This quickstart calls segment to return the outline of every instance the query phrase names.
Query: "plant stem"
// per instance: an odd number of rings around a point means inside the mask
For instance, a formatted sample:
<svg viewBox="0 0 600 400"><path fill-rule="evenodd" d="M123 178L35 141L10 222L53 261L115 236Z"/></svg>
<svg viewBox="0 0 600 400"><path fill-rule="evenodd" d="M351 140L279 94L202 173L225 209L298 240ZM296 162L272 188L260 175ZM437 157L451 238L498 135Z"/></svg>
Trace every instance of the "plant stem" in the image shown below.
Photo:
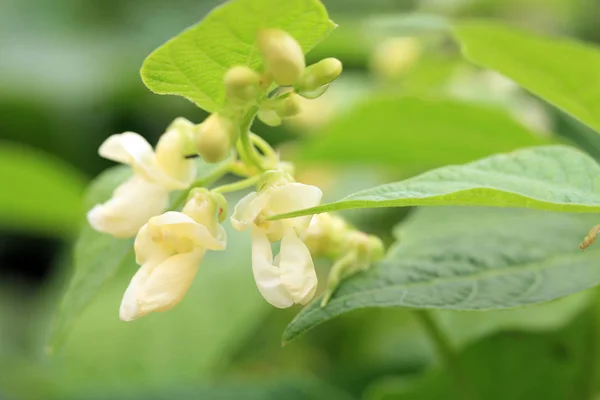
<svg viewBox="0 0 600 400"><path fill-rule="evenodd" d="M193 188L206 186L213 183L225 175L230 171L233 166L233 162L229 162L225 163L215 169L210 173L202 178L199 179L192 183L188 189L182 191L182 193L178 196L169 209L170 211L174 211L181 207L185 202L190 192Z"/></svg>
<svg viewBox="0 0 600 400"><path fill-rule="evenodd" d="M247 159L243 160L254 166L260 171L265 171L266 169L263 165L263 161L258 153L250 139L250 128L257 112L257 107L252 107L242 118L240 125L240 136L239 140L243 151L240 151L240 156Z"/></svg>
<svg viewBox="0 0 600 400"><path fill-rule="evenodd" d="M232 192L240 190L245 189L256 184L262 177L261 173L260 174L233 183L220 186L212 190L214 192L221 193L225 193Z"/></svg>
<svg viewBox="0 0 600 400"><path fill-rule="evenodd" d="M455 384L457 390L465 400L474 400L473 392L465 375L459 358L449 339L437 323L431 316L430 312L425 310L413 310L414 314L419 320L422 326L428 334L435 346L439 356L444 364L446 370L451 376Z"/></svg>
<svg viewBox="0 0 600 400"><path fill-rule="evenodd" d="M268 142L267 142L259 136L251 132L250 133L250 139L253 145L254 145L261 150L263 154L267 157L271 164L277 164L278 156Z"/></svg>

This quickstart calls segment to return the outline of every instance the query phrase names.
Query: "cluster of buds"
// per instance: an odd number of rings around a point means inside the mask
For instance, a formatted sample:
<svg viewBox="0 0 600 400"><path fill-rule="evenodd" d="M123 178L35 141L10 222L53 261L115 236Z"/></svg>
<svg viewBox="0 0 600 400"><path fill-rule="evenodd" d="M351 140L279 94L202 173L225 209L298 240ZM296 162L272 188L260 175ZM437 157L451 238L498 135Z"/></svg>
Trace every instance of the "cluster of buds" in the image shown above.
<svg viewBox="0 0 600 400"><path fill-rule="evenodd" d="M322 257L334 260L328 279L327 286L323 295L321 305L325 306L342 280L358 272L365 270L371 265L383 257L384 253L384 247L381 239L373 235L366 234L353 227L340 217L329 213L323 213L314 216L309 225L302 235L302 239L314 257Z"/></svg>
<svg viewBox="0 0 600 400"><path fill-rule="evenodd" d="M256 190L240 200L231 217L231 225L239 231L250 230L252 242L252 268L258 290L270 304L280 308L311 302L317 290L317 279L312 256L326 256L335 260L326 296L330 296L340 279L367 266L382 253L381 241L355 230L339 218L326 214L271 221L272 216L319 205L322 195L320 188L296 182L293 177L293 165L281 161L269 144L249 131L254 115L271 124L279 124L282 119L298 114L298 97L317 98L342 71L341 62L328 58L306 67L302 49L290 35L280 30L268 29L258 32L257 39L264 67L259 73L246 66L233 67L224 75L225 105L198 125L180 117L173 122L159 140L155 149L140 135L130 132L111 136L100 146L100 156L131 166L133 176L114 190L111 200L91 208L87 219L94 229L119 237L135 237L134 248L139 269L131 281L123 297L120 312L121 320L130 321L154 311L165 311L176 305L185 295L207 250L225 250L226 234L221 224L226 218L228 205L223 193L256 186ZM215 180L229 172L245 179L209 190L196 181L196 155L208 163L222 163ZM183 189L185 197L171 210L167 210L170 192ZM273 257L272 243L279 243L279 253Z"/></svg>
<svg viewBox="0 0 600 400"><path fill-rule="evenodd" d="M286 32L275 29L266 29L259 32L257 40L259 48L264 60L264 70L262 82L273 83L280 87L273 91L273 95L261 104L258 116L266 125L275 126L280 125L283 119L295 116L301 111L299 96L310 99L316 98L323 94L329 86L342 73L342 63L334 58L327 58L307 67L302 49L298 43Z"/></svg>

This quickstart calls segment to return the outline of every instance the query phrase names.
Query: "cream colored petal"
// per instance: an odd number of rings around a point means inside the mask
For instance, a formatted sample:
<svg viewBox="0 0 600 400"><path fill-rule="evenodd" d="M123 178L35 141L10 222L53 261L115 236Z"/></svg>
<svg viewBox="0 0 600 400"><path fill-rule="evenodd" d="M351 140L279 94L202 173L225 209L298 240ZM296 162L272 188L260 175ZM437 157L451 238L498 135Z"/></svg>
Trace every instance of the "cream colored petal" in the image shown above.
<svg viewBox="0 0 600 400"><path fill-rule="evenodd" d="M188 187L194 180L196 175L196 168L194 159L186 159L187 140L183 133L176 129L170 129L161 136L156 146L156 158L158 167L166 174L165 178L173 182L165 182L167 185L184 188Z"/></svg>
<svg viewBox="0 0 600 400"><path fill-rule="evenodd" d="M165 311L173 307L180 302L187 292L192 283L205 252L202 248L190 253L178 254L170 257L152 269L142 267L134 277L125 294L121 307L121 320L131 320L155 311Z"/></svg>
<svg viewBox="0 0 600 400"><path fill-rule="evenodd" d="M158 264L154 262L146 262L141 266L133 277L124 294L120 307L120 319L124 321L130 321L142 315L140 311L137 299L142 289L149 277L151 272Z"/></svg>
<svg viewBox="0 0 600 400"><path fill-rule="evenodd" d="M253 224L254 224L255 220L268 202L271 194L265 193L260 195L256 192L251 192L240 200L236 205L233 213L230 219L233 228L239 231L243 231Z"/></svg>
<svg viewBox="0 0 600 400"><path fill-rule="evenodd" d="M282 186L271 189L271 197L267 207L269 215L292 212L298 210L311 207L318 206L322 197L322 192L318 187L294 182ZM312 217L308 216L298 217L281 221L286 225L294 227L299 233L307 228Z"/></svg>
<svg viewBox="0 0 600 400"><path fill-rule="evenodd" d="M117 187L113 193L113 197L103 204L97 205L88 212L87 217L90 224L94 229L118 237L134 237L138 231L151 217L161 213L168 205L168 191L160 185L148 182L142 178L135 175Z"/></svg>
<svg viewBox="0 0 600 400"><path fill-rule="evenodd" d="M292 306L294 302L290 295L287 292L281 281L280 269L273 264L271 245L264 231L253 229L252 236L252 266L254 278L259 291L266 300L272 305L279 308L286 308Z"/></svg>
<svg viewBox="0 0 600 400"><path fill-rule="evenodd" d="M296 303L307 304L314 296L317 286L317 277L312 258L310 252L306 246L298 237L293 229L287 229L284 234L281 242L280 253L279 266L281 274L281 280L287 291Z"/></svg>
<svg viewBox="0 0 600 400"><path fill-rule="evenodd" d="M151 260L158 263L169 257L173 253L154 242L147 224L145 224L138 232L134 242L134 248L137 264L142 265Z"/></svg>
<svg viewBox="0 0 600 400"><path fill-rule="evenodd" d="M170 211L161 215L154 217L148 222L150 234L155 242L161 242L163 246L169 247L176 252L186 252L190 251L195 247L200 247L212 250L224 250L226 243L226 234L224 229L219 223L212 232L206 227L198 223L188 215L178 212Z"/></svg>
<svg viewBox="0 0 600 400"><path fill-rule="evenodd" d="M124 132L126 133L112 135L103 142L99 149L99 155L105 158L124 164L129 165L135 168L135 164L144 165L152 164L154 161L154 153L151 145L139 134L132 132Z"/></svg>

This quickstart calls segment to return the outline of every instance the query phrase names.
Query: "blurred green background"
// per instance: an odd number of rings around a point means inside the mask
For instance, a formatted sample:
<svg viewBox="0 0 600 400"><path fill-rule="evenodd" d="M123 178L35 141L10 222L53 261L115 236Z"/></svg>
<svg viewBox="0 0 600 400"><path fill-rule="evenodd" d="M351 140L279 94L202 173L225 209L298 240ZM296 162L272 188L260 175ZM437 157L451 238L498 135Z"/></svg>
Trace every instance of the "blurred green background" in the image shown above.
<svg viewBox="0 0 600 400"><path fill-rule="evenodd" d="M248 238L230 231L229 252L209 255L188 295L176 309L129 324L118 322L118 304L135 267L121 270L73 327L63 346L49 356L45 342L53 315L71 272L71 246L86 213L82 198L88 182L112 164L96 155L99 144L112 133L136 131L153 143L175 117L183 116L198 124L206 114L183 98L153 95L143 84L137 71L148 53L184 28L199 21L219 1L209 0L28 0L2 0L0 12L0 399L441 399L447 384L431 345L414 316L402 309L362 310L329 322L282 349L280 334L299 309L274 310L261 299L251 278ZM307 57L310 62L331 55L342 59L346 71L326 95L309 105L301 116L275 129L256 124L255 131L282 149L282 154L299 162L299 180L320 185L329 200L387 180L402 178L435 166L469 161L492 153L551 140L565 140L600 158L600 139L583 126L525 93L505 78L467 64L445 28L448 19L491 18L543 33L566 35L592 42L600 41L600 6L593 0L323 0L332 18L341 26ZM595 325L595 293L586 293L549 304L520 310L477 314L439 313L435 315L462 349L469 369L473 353L502 381L518 380L543 366L558 365L551 374L533 374L530 378L565 380L564 388L576 386L591 350L585 345L590 336L599 334ZM398 209L347 213L359 228L391 240L390 230L413 210ZM583 398L566 389L542 395L529 386L496 398ZM516 136L494 140L479 137L481 129L508 129ZM521 360L502 359L502 348L522 347ZM321 262L320 272L323 277L329 265ZM519 373L510 370L513 364L520 364ZM548 137L554 131L561 139Z"/></svg>

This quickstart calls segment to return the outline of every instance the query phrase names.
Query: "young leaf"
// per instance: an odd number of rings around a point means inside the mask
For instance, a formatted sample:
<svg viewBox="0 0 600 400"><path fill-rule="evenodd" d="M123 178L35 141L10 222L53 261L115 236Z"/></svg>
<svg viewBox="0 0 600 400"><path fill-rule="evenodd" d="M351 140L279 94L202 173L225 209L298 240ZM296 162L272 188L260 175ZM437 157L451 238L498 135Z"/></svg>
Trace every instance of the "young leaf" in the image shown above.
<svg viewBox="0 0 600 400"><path fill-rule="evenodd" d="M335 202L294 212L274 216L270 219L279 219L345 209L362 208L445 205L516 207L568 212L600 212L600 167L592 158L580 151L570 147L558 145L524 149L505 154L496 155L474 162L458 166L448 166L433 170L403 181L387 184L357 192Z"/></svg>
<svg viewBox="0 0 600 400"><path fill-rule="evenodd" d="M464 55L477 65L495 70L512 79L528 90L600 132L600 96L596 95L597 89L593 82L597 81L600 68L600 48L577 41L561 38L549 38L512 28L487 22L473 23L458 24L453 31L462 45Z"/></svg>
<svg viewBox="0 0 600 400"><path fill-rule="evenodd" d="M520 147L542 144L548 141L521 125L501 110L454 100L426 100L415 98L387 98L370 99L359 105L315 135L304 145L299 158L303 160L353 164L357 163L384 164L396 167L428 167L467 162L499 152L515 150Z"/></svg>
<svg viewBox="0 0 600 400"><path fill-rule="evenodd" d="M85 178L76 170L49 155L34 149L8 142L0 142L0 179L4 189L0 198L0 225L22 230L31 230L37 232L42 232L52 235L71 235L75 234L80 223L80 212L82 199L85 187Z"/></svg>
<svg viewBox="0 0 600 400"><path fill-rule="evenodd" d="M173 94L185 97L209 112L217 111L223 103L224 97L223 78L227 70L236 65L246 65L257 70L261 69L262 62L256 44L256 33L261 28L277 28L286 31L297 40L305 53L326 37L336 25L329 19L325 8L319 0L232 0L209 13L200 23L189 28L157 49L144 61L141 71L142 79L148 88L157 94Z"/></svg>
<svg viewBox="0 0 600 400"><path fill-rule="evenodd" d="M566 214L514 209L462 208L432 208L421 210L395 233L399 241L388 252L386 258L364 273L353 276L343 282L325 308L321 307L318 299L301 311L284 332L284 341L289 341L305 331L336 316L356 309L370 307L398 307L443 309L467 311L472 310L503 309L549 301L587 289L600 283L600 272L597 261L600 256L600 247L593 247L582 253L578 248L578 243L595 221L595 215Z"/></svg>

